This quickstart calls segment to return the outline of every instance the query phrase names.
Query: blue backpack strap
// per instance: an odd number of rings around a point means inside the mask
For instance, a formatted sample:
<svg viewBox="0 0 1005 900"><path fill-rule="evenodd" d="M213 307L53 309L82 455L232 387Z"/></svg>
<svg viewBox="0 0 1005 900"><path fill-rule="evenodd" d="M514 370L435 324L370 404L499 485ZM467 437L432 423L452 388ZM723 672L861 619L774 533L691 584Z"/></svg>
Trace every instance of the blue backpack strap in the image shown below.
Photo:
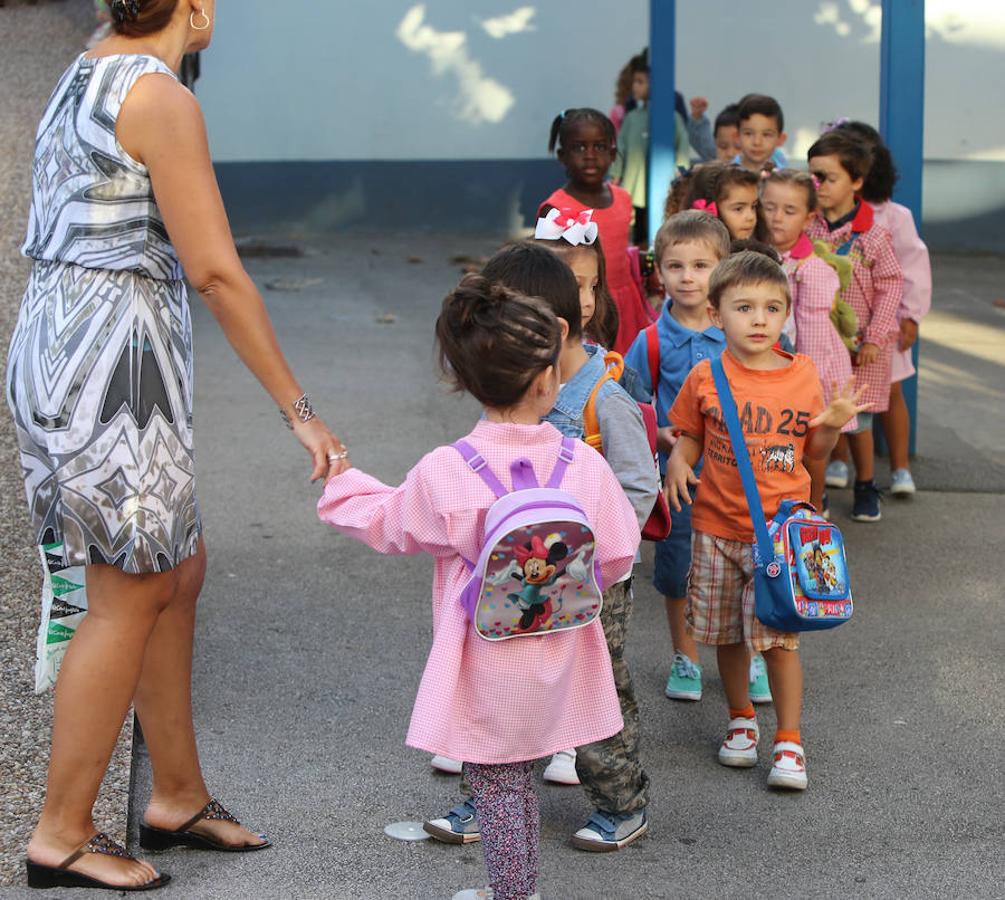
<svg viewBox="0 0 1005 900"><path fill-rule="evenodd" d="M860 234L860 232L853 231L848 239L840 247L836 249L835 254L839 256L846 256L850 251L855 241Z"/></svg>
<svg viewBox="0 0 1005 900"><path fill-rule="evenodd" d="M558 489L560 486L569 465L574 460L576 441L570 437L565 437L562 441L555 466L546 485L548 489Z"/></svg>
<svg viewBox="0 0 1005 900"><path fill-rule="evenodd" d="M478 475L493 492L498 499L509 493L489 467L484 458L470 444L460 439L451 445L465 460L470 469Z"/></svg>
<svg viewBox="0 0 1005 900"><path fill-rule="evenodd" d="M739 419L735 402L731 392L721 357L711 361L711 368L720 403L721 411L728 430L739 472L748 504L755 534L758 560L765 564L774 558L774 546L768 532L765 516L747 446Z"/></svg>

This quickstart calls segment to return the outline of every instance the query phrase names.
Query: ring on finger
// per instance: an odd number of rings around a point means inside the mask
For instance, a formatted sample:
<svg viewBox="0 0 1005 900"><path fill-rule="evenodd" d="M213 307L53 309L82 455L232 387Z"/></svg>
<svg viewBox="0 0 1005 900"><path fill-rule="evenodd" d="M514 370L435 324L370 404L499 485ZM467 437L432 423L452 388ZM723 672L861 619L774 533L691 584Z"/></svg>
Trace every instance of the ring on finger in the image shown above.
<svg viewBox="0 0 1005 900"><path fill-rule="evenodd" d="M337 453L328 453L327 458L330 463L335 463L347 459L349 454L347 449L344 449Z"/></svg>

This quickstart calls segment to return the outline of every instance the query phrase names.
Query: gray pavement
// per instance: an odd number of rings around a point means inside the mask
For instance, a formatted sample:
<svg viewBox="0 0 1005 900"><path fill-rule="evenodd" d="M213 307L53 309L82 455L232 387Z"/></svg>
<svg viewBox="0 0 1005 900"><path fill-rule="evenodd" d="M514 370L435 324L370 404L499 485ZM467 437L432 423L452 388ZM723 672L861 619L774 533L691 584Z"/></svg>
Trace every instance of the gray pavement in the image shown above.
<svg viewBox="0 0 1005 900"><path fill-rule="evenodd" d="M765 762L752 771L723 770L715 761L724 703L711 654L706 654L707 695L699 705L681 705L662 698L669 647L660 600L649 585L651 552L642 561L629 652L642 702L645 759L654 783L651 836L617 855L583 855L566 844L589 810L579 789L541 786L543 896L552 900L742 896L782 892L798 897L1003 897L1001 740L1003 684L1000 561L992 555L1005 539L1000 491L977 493L966 472L977 463L999 470L964 431L941 471L958 478L951 491L923 491L912 501L886 504L883 524L864 527L840 519L847 494L838 492L834 507L848 537L859 607L853 622L836 632L805 638L807 685L805 728L812 786L804 796L779 796L767 791ZM485 880L480 848L394 842L380 833L385 823L443 813L455 800L456 780L432 773L425 756L402 745L410 709L429 643L429 560L383 558L328 531L313 516L318 489L306 483L302 455L257 385L243 372L204 309L196 307L199 476L210 557L197 644L196 711L210 785L237 814L274 837L275 849L243 858L172 851L158 860L177 879L163 895L190 898L441 898ZM430 327L441 297L459 274L449 256L487 252L494 241L440 236L346 236L299 260L256 260L249 264L257 282L323 279L301 291L264 291L280 337L316 404L352 448L355 464L389 481L398 480L423 452L466 431L477 412L472 403L445 393L435 380ZM922 411L929 420L950 422L950 413L930 397ZM951 402L984 416L975 398L962 393ZM971 285L971 302L983 303L983 287ZM387 311L398 317L393 325L376 321Z"/></svg>

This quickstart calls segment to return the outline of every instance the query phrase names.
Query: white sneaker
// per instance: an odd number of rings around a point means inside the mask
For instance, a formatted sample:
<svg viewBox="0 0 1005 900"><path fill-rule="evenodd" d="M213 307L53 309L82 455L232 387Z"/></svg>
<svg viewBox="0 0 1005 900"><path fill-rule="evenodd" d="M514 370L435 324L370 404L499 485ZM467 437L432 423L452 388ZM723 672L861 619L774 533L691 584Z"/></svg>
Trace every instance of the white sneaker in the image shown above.
<svg viewBox="0 0 1005 900"><path fill-rule="evenodd" d="M721 765L733 767L753 767L757 761L757 748L759 736L759 730L756 718L745 718L739 717L730 720L728 726L726 735L719 749L718 758Z"/></svg>
<svg viewBox="0 0 1005 900"><path fill-rule="evenodd" d="M431 760L431 764L433 768L445 773L457 775L462 773L463 762L440 755L434 755Z"/></svg>
<svg viewBox="0 0 1005 900"><path fill-rule="evenodd" d="M554 783L566 785L579 785L580 781L575 769L576 757L576 749L558 751L552 757L543 774L544 780Z"/></svg>
<svg viewBox="0 0 1005 900"><path fill-rule="evenodd" d="M805 790L808 784L803 746L798 743L784 741L775 743L773 753L773 764L767 780L769 786L794 790Z"/></svg>
<svg viewBox="0 0 1005 900"><path fill-rule="evenodd" d="M827 465L825 476L825 486L840 489L848 488L849 483L850 474L848 464L839 460L834 460Z"/></svg>

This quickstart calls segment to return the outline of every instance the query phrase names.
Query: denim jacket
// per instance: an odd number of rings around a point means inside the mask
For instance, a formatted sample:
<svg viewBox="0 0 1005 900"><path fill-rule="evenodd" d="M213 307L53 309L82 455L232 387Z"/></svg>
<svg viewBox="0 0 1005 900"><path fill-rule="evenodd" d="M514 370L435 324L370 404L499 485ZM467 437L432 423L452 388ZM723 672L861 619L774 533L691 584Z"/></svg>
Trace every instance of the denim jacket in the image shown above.
<svg viewBox="0 0 1005 900"><path fill-rule="evenodd" d="M580 439L585 438L583 415L588 399L596 384L606 371L604 360L605 351L597 345L583 345L590 358L583 366L561 389L556 399L553 409L544 417L543 421L550 423L564 435ZM597 400L598 405L611 393L623 390L612 378L604 384L598 393Z"/></svg>

